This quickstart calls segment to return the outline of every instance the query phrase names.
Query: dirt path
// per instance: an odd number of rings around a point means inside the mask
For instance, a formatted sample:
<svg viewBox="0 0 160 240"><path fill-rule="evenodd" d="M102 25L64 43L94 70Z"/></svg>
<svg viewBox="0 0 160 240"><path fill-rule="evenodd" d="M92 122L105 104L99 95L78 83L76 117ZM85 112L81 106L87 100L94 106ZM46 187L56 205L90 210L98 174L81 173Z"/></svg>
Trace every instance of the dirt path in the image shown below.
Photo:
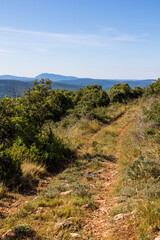
<svg viewBox="0 0 160 240"><path fill-rule="evenodd" d="M33 199L36 198L38 192L43 191L41 190L46 189L47 185L52 181L53 181L54 177L55 176L51 177L52 176L41 179L41 185L36 187L35 186L35 190L29 193L28 194L28 195L17 193L12 192L10 193L8 192L6 196L3 200L3 204L0 204L0 217L7 217L12 215L19 211L21 208Z"/></svg>
<svg viewBox="0 0 160 240"><path fill-rule="evenodd" d="M119 159L120 155L120 150L122 142L123 135L128 128L131 124L132 123L132 119L130 119L127 123L121 130L118 136L117 141L115 147L115 158L118 159Z"/></svg>
<svg viewBox="0 0 160 240"><path fill-rule="evenodd" d="M117 164L116 164L112 162L108 162L107 161L105 170L101 173L100 178L100 187L98 191L99 194L96 197L95 201L99 204L99 208L92 213L88 218L87 220L87 224L85 228L93 237L93 239L100 240L111 240L113 236L114 230L114 222L110 215L111 208L112 210L116 205L116 200L113 191L114 188L117 183L119 174L118 173L117 168ZM114 156L118 159L120 155L120 150L122 142L123 136L123 135L130 125L132 121L132 118L128 119L128 111L127 111L116 122L117 126L122 124L120 123L126 119L126 124L119 131L116 143L115 142L114 152ZM93 142L96 137L109 127L109 125L103 127L89 139L88 144L89 145Z"/></svg>
<svg viewBox="0 0 160 240"><path fill-rule="evenodd" d="M98 131L90 137L87 143L89 146L99 134L109 128L107 127L110 126L111 122L110 124L108 124L104 126ZM116 120L114 122L116 121L118 123L120 121L127 115L128 111L125 112L125 113Z"/></svg>
<svg viewBox="0 0 160 240"><path fill-rule="evenodd" d="M108 240L112 239L112 233L113 227L111 222L110 221L110 211L113 207L115 203L115 200L113 194L113 187L116 183L118 177L118 173L116 169L116 164L111 163L107 163L106 169L100 176L100 180L101 184L100 188L99 193L96 197L95 201L99 204L99 208L90 214L87 220L87 225L85 226L85 230L95 238L92 239L101 240Z"/></svg>

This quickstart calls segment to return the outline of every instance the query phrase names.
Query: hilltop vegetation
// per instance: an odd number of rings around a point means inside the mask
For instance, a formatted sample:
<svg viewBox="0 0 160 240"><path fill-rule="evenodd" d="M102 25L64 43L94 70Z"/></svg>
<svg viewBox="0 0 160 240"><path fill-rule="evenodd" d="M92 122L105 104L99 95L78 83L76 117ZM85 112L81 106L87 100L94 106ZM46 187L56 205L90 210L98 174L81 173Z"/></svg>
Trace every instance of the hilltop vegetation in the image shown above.
<svg viewBox="0 0 160 240"><path fill-rule="evenodd" d="M128 84L118 84L111 88L108 94L101 88L103 87L97 85L87 86L73 93L73 92L66 90L57 90L55 91L51 89L51 81L42 79L39 83L37 79L34 83L34 87L31 89L25 92L23 97L9 99L8 97L4 97L0 102L0 114L1 124L0 128L1 164L1 181L11 181L11 178L16 175L14 171L9 171L10 167L16 171L17 175L21 176L20 166L21 162L27 159L46 165L47 168L51 170L67 161L67 156L72 153L70 149L63 144L61 140L55 137L51 128L51 124L56 123L66 116L72 115L76 115L80 117L87 115L89 116L96 117L95 110L100 107L107 107L110 102L125 102L130 99L138 97L137 91L130 88ZM5 162L4 161L12 162L11 166ZM141 89L141 94L144 92Z"/></svg>
<svg viewBox="0 0 160 240"><path fill-rule="evenodd" d="M95 194L89 184L90 180L94 184L101 180L96 174L101 167L106 168L105 162L118 160L120 180L116 188L116 194L119 200L117 209L111 212L135 212L134 219L131 224L134 229L134 233L137 239L152 239L160 227L159 216L160 201L159 187L160 167L159 163L160 125L160 79L145 89L138 87L131 89L128 84L116 84L107 92L103 90L101 86L95 84L87 86L74 92L67 90L52 90L51 81L47 79L40 80L36 80L33 87L25 92L22 97L13 98L5 97L0 100L0 180L2 184L0 188L0 197L2 202L6 195L6 189L23 193L35 190L44 178L53 174L58 174L57 179L41 192L41 200L23 208L23 212L14 215L11 224L7 215L0 225L2 233L9 228L21 223L23 216L25 216L24 224L34 222L36 229L38 220L47 221L53 228L58 218L67 219L67 230L59 229L54 232L55 239L72 239L69 233L76 232L86 235L81 229L85 224L82 218L99 207L94 199ZM35 219L30 218L26 211L37 214L38 206L46 209L44 214L36 215ZM51 229L44 224L45 233L39 232L45 240L51 233ZM121 131L121 128L125 130L125 123L128 127L120 143L117 139ZM117 121L127 110L127 115L124 122ZM63 196L59 194L68 191L71 196ZM114 239L119 239L121 233L117 232ZM52 213L47 212L47 208L52 209ZM88 235L87 239L95 239ZM89 209L84 210L87 204ZM90 171L95 173L90 175ZM128 225L129 221L124 223Z"/></svg>

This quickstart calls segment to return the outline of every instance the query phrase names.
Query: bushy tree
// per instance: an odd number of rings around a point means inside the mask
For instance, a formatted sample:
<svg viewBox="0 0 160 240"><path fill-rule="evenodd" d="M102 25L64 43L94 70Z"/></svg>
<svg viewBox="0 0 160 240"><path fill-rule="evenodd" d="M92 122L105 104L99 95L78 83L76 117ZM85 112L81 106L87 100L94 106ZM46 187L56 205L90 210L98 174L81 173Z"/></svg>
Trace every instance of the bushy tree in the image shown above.
<svg viewBox="0 0 160 240"><path fill-rule="evenodd" d="M145 90L144 88L139 87L135 87L133 91L134 97L136 98L140 97L144 94Z"/></svg>
<svg viewBox="0 0 160 240"><path fill-rule="evenodd" d="M28 155L28 159L32 159L46 165L47 168L51 170L55 170L55 166L61 165L68 157L68 153L72 153L65 145L53 135L51 131L43 131L43 125L51 121L55 122L60 120L66 113L69 108L73 107L72 98L72 92L63 90L57 90L55 91L51 89L51 81L47 79L43 79L39 81L35 79L34 85L31 89L24 93L22 97L11 99L6 97L0 100L0 120L1 122L0 129L0 181L6 182L12 180L14 175L16 180L20 174L21 170L22 156L18 159L16 158L14 152L19 152L15 149L23 146L23 147Z"/></svg>
<svg viewBox="0 0 160 240"><path fill-rule="evenodd" d="M6 95L0 102L0 145L3 149L10 146L15 138L15 126L13 122L13 118L15 115L15 103L13 99L9 99Z"/></svg>
<svg viewBox="0 0 160 240"><path fill-rule="evenodd" d="M145 96L156 94L160 94L160 78L154 83L153 83L146 89Z"/></svg>
<svg viewBox="0 0 160 240"><path fill-rule="evenodd" d="M89 85L75 92L74 95L73 101L75 105L81 108L86 108L86 110L88 110L92 109L96 107L104 106L108 106L109 102L110 102L109 99L108 95L103 89L102 91L102 87L99 85L93 84L95 85Z"/></svg>
<svg viewBox="0 0 160 240"><path fill-rule="evenodd" d="M38 144L33 144L31 147L32 151L36 151L37 153L36 161L37 161L41 164L45 165L48 171L56 171L59 169L69 161L69 158L71 161L71 156L73 156L73 152L59 139L55 137L55 136L50 128L43 130L42 131Z"/></svg>
<svg viewBox="0 0 160 240"><path fill-rule="evenodd" d="M128 84L128 83L123 84L119 83L111 87L109 91L108 90L108 95L110 99L111 102L121 102L119 103L125 102L129 99L134 97L134 95L133 91Z"/></svg>

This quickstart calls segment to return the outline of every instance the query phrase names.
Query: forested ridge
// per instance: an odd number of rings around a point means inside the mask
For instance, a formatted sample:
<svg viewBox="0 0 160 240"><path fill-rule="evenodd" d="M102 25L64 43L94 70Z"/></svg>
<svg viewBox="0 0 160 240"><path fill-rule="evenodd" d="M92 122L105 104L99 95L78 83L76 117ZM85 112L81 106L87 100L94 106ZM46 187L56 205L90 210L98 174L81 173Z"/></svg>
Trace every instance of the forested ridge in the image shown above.
<svg viewBox="0 0 160 240"><path fill-rule="evenodd" d="M137 87L133 89L126 83L117 83L107 92L99 85L89 85L74 92L67 90L52 90L52 82L48 79L34 80L33 87L25 91L21 97L3 97L0 101L0 213L0 234L3 239L72 239L76 237L82 239L122 239L122 235L127 239L154 239L158 233L160 226L159 214L160 210L160 184L159 180L160 172L160 79L146 88ZM104 200L108 192L114 199L116 205L112 206L110 198L106 200L110 208L106 210L110 214L105 218L103 213L104 222L109 226L107 231L103 227L94 231L90 223L90 216L105 207L96 197L102 192ZM12 196L16 200L17 196L21 196L23 200L12 214ZM102 187L103 178L109 179L111 187ZM13 238L9 238L5 233L8 229L12 229ZM97 226L99 219L93 215ZM127 227L117 227L117 220L120 226L124 225ZM8 206L10 201L11 212ZM112 226L108 222L113 221ZM41 229L38 228L41 223ZM36 196L37 200L33 201Z"/></svg>
<svg viewBox="0 0 160 240"><path fill-rule="evenodd" d="M151 84L156 81L155 79L135 80L127 79L129 80L117 79L100 79L82 78L72 77L53 74L49 74L45 73L39 75L34 78L19 77L10 75L6 75L0 76L0 99L6 95L7 95L11 98L12 97L20 97L22 93L22 92L27 90L33 86L34 79L38 79L39 80L49 78L52 82L52 88L55 89L65 89L73 91L75 91L88 85L95 85L93 84L101 85L104 90L107 91L114 85L118 83L128 83L131 88L134 89L134 87L138 87L138 86L142 88L147 87Z"/></svg>

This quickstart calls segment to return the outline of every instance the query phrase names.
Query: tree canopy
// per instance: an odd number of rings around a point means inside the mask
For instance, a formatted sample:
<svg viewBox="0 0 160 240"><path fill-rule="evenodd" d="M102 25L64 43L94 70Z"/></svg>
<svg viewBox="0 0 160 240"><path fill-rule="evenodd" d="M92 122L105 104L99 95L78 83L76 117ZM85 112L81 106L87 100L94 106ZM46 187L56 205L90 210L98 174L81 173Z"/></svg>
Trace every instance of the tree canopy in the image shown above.
<svg viewBox="0 0 160 240"><path fill-rule="evenodd" d="M108 95L110 99L111 102L119 102L121 103L127 101L128 99L133 97L133 91L128 84L128 83L123 84L119 83L111 87L109 91L108 90Z"/></svg>

